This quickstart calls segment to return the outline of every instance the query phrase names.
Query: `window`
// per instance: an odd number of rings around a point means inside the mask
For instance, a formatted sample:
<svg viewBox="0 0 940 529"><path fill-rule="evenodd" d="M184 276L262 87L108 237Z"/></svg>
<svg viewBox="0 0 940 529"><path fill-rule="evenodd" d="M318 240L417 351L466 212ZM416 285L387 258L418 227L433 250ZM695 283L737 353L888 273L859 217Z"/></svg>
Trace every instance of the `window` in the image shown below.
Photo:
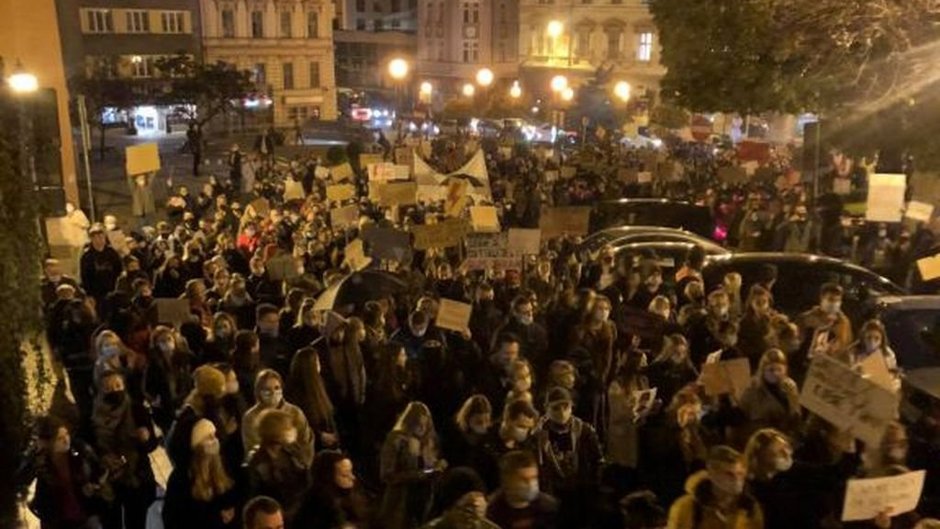
<svg viewBox="0 0 940 529"><path fill-rule="evenodd" d="M478 42L466 41L463 46L463 62L468 63L474 62L478 62L479 58L479 46Z"/></svg>
<svg viewBox="0 0 940 529"><path fill-rule="evenodd" d="M235 21L234 12L230 9L226 9L221 12L222 30L222 36L225 38L234 38L235 34Z"/></svg>
<svg viewBox="0 0 940 529"><path fill-rule="evenodd" d="M365 11L365 0L356 0L356 11L360 13L366 12Z"/></svg>
<svg viewBox="0 0 940 529"><path fill-rule="evenodd" d="M391 0L391 3L390 12L395 13L401 11L401 4L400 0Z"/></svg>
<svg viewBox="0 0 940 529"><path fill-rule="evenodd" d="M365 19L360 18L356 20L356 29L362 31L366 30L366 23Z"/></svg>
<svg viewBox="0 0 940 529"><path fill-rule="evenodd" d="M309 65L310 88L320 88L320 66L319 62L313 61Z"/></svg>
<svg viewBox="0 0 940 529"><path fill-rule="evenodd" d="M590 39L591 35L589 30L585 29L577 31L576 40L576 48L575 52L577 56L584 57L590 55Z"/></svg>
<svg viewBox="0 0 940 529"><path fill-rule="evenodd" d="M181 11L166 11L161 14L162 29L164 33L185 33L185 12Z"/></svg>
<svg viewBox="0 0 940 529"><path fill-rule="evenodd" d="M263 11L251 11L251 34L252 38L264 38L263 21Z"/></svg>
<svg viewBox="0 0 940 529"><path fill-rule="evenodd" d="M308 117L308 108L304 106L291 106L287 108L288 118L290 121L294 121L305 122Z"/></svg>
<svg viewBox="0 0 940 529"><path fill-rule="evenodd" d="M113 18L111 10L101 9L90 9L86 11L87 15L87 25L89 33L112 33L114 30Z"/></svg>
<svg viewBox="0 0 940 529"><path fill-rule="evenodd" d="M154 58L151 56L134 56L130 58L131 66L131 77L136 78L148 78L153 76L155 68L154 67Z"/></svg>
<svg viewBox="0 0 940 529"><path fill-rule="evenodd" d="M281 38L291 38L292 34L291 29L291 15L290 11L282 11L280 14L280 21L279 34Z"/></svg>
<svg viewBox="0 0 940 529"><path fill-rule="evenodd" d="M132 10L126 12L126 20L127 32L132 33L150 33L150 24L148 11L142 10Z"/></svg>
<svg viewBox="0 0 940 529"><path fill-rule="evenodd" d="M400 28L401 26L401 21L397 19L393 19L390 23L390 27L395 28Z"/></svg>
<svg viewBox="0 0 940 529"><path fill-rule="evenodd" d="M318 38L319 34L318 27L318 13L314 11L310 11L307 15L307 37L313 39Z"/></svg>
<svg viewBox="0 0 940 529"><path fill-rule="evenodd" d="M384 23L382 19L375 19L373 23L374 29L376 31L382 31L384 28Z"/></svg>
<svg viewBox="0 0 940 529"><path fill-rule="evenodd" d="M260 86L264 86L267 84L266 79L266 65L263 63L258 63L254 65L252 74L255 85Z"/></svg>
<svg viewBox="0 0 940 529"><path fill-rule="evenodd" d="M283 63L282 67L283 73L283 88L286 90L290 90L294 88L294 76L293 63Z"/></svg>
<svg viewBox="0 0 940 529"><path fill-rule="evenodd" d="M607 34L608 46L607 53L608 59L614 60L619 59L620 55L621 31L618 29L610 29Z"/></svg>
<svg viewBox="0 0 940 529"><path fill-rule="evenodd" d="M653 46L653 32L644 32L639 34L639 46L637 52L637 60L644 62L648 62L652 60Z"/></svg>

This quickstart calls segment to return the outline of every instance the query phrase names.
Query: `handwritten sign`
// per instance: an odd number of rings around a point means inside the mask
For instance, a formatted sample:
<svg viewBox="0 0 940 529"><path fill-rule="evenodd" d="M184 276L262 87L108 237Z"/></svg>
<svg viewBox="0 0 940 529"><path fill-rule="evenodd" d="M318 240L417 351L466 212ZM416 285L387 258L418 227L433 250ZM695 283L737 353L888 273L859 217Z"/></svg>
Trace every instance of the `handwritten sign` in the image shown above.
<svg viewBox="0 0 940 529"><path fill-rule="evenodd" d="M349 265L350 269L353 271L359 271L371 265L372 259L366 256L364 250L364 245L362 239L356 239L348 244L344 250L344 263Z"/></svg>
<svg viewBox="0 0 940 529"><path fill-rule="evenodd" d="M703 384L706 395L715 396L726 394L731 394L736 397L740 396L750 383L751 377L750 361L746 358L739 358L730 360L707 363L703 365L699 382Z"/></svg>
<svg viewBox="0 0 940 529"><path fill-rule="evenodd" d="M352 167L349 163L344 163L330 168L330 173L334 180L338 182L351 179L354 175Z"/></svg>
<svg viewBox="0 0 940 529"><path fill-rule="evenodd" d="M352 204L347 206L330 210L330 221L333 229L344 229L354 225L359 221L359 210L357 204Z"/></svg>
<svg viewBox="0 0 940 529"><path fill-rule="evenodd" d="M156 298L153 303L156 308L158 322L163 323L167 323L178 327L182 324L190 321L192 317L188 300L184 299L170 298Z"/></svg>
<svg viewBox="0 0 940 529"><path fill-rule="evenodd" d="M586 235L589 230L589 223L591 208L589 207L573 206L575 207L561 207L549 208L542 211L540 222L540 226L542 237L548 239L568 234L573 235Z"/></svg>
<svg viewBox="0 0 940 529"><path fill-rule="evenodd" d="M868 521L873 519L879 514L890 509L892 516L906 513L915 510L920 500L925 478L925 471L921 470L893 476L867 479L850 479L847 483L846 492L842 515L842 521Z"/></svg>
<svg viewBox="0 0 940 529"><path fill-rule="evenodd" d="M874 222L900 222L905 208L904 197L906 186L906 176L902 174L871 174L869 178L869 185L866 214L866 220Z"/></svg>
<svg viewBox="0 0 940 529"><path fill-rule="evenodd" d="M652 172L647 171L637 172L637 177L636 181L640 184L644 184L651 183L653 178Z"/></svg>
<svg viewBox="0 0 940 529"><path fill-rule="evenodd" d="M865 378L889 390L894 391L895 385L895 378L888 369L887 364L883 355L877 352L869 355L864 359L858 363L858 367Z"/></svg>
<svg viewBox="0 0 940 529"><path fill-rule="evenodd" d="M561 178L566 179L570 179L576 176L577 172L577 168L574 166L562 166L560 170L560 174Z"/></svg>
<svg viewBox="0 0 940 529"><path fill-rule="evenodd" d="M292 178L287 178L284 182L283 200L287 202L294 200L303 200L306 196L302 183Z"/></svg>
<svg viewBox="0 0 940 529"><path fill-rule="evenodd" d="M412 226L412 233L414 236L414 249L423 250L431 248L446 248L456 246L461 242L469 227L467 222L463 219L449 219L436 224L420 225Z"/></svg>
<svg viewBox="0 0 940 529"><path fill-rule="evenodd" d="M412 205L417 203L417 184L414 182L389 182L380 185L378 189L379 200L379 204L385 206L395 206Z"/></svg>
<svg viewBox="0 0 940 529"><path fill-rule="evenodd" d="M414 150L411 148L404 147L395 149L395 160L398 165L405 166L409 168L413 167L414 161Z"/></svg>
<svg viewBox="0 0 940 529"><path fill-rule="evenodd" d="M912 201L908 203L904 217L921 222L929 222L934 214L934 207L932 204L916 201Z"/></svg>
<svg viewBox="0 0 940 529"><path fill-rule="evenodd" d="M938 254L933 256L920 259L917 262L917 266L921 276L924 281L930 281L939 277L940 277L940 254Z"/></svg>
<svg viewBox="0 0 940 529"><path fill-rule="evenodd" d="M369 180L371 182L386 182L395 179L395 165L391 163L376 163L374 164L370 164L366 166Z"/></svg>
<svg viewBox="0 0 940 529"><path fill-rule="evenodd" d="M406 180L410 179L412 170L410 165L406 165L396 164L393 168L393 180Z"/></svg>
<svg viewBox="0 0 940 529"><path fill-rule="evenodd" d="M287 281L292 280L300 276L297 265L292 255L284 254L270 258L265 264L266 269L270 278L275 281Z"/></svg>
<svg viewBox="0 0 940 529"><path fill-rule="evenodd" d="M247 208L246 213L253 213L254 216L261 217L267 217L270 213L270 202L265 198L258 198L249 203L249 207Z"/></svg>
<svg viewBox="0 0 940 529"><path fill-rule="evenodd" d="M847 365L827 355L816 355L812 362L801 392L800 403L803 407L825 419L840 429L849 431L856 437L871 445L878 445L888 424L896 415L898 407L898 398L894 393L863 377L854 371Z"/></svg>
<svg viewBox="0 0 940 529"><path fill-rule="evenodd" d="M851 179L849 178L837 177L833 179L833 192L838 195L847 195L851 194Z"/></svg>
<svg viewBox="0 0 940 529"><path fill-rule="evenodd" d="M541 240L541 229L530 229L510 228L508 231L508 239L507 246L515 252L524 255L536 255L540 252Z"/></svg>
<svg viewBox="0 0 940 529"><path fill-rule="evenodd" d="M475 206L470 208L471 223L475 232L498 232L501 230L496 208L492 206Z"/></svg>
<svg viewBox="0 0 940 529"><path fill-rule="evenodd" d="M107 231L107 238L111 245L121 256L125 256L129 254L130 250L127 243L127 237L122 230L119 229Z"/></svg>
<svg viewBox="0 0 940 529"><path fill-rule="evenodd" d="M388 228L371 225L365 228L361 236L368 246L368 255L375 258L381 259L392 260L401 262L409 259L411 255L410 235L406 232L398 230L394 228Z"/></svg>
<svg viewBox="0 0 940 529"><path fill-rule="evenodd" d="M440 299L439 310L435 322L439 328L461 332L467 330L472 312L472 306L468 304L448 299Z"/></svg>
<svg viewBox="0 0 940 529"><path fill-rule="evenodd" d="M149 143L139 145L129 146L125 148L126 160L126 173L131 176L159 171L161 166L158 147L156 143Z"/></svg>
<svg viewBox="0 0 940 529"><path fill-rule="evenodd" d="M466 236L465 241L466 259L463 266L470 270L486 270L490 269L500 271L521 269L521 261L520 254L510 251L508 244L508 237L506 233L473 233Z"/></svg>
<svg viewBox="0 0 940 529"><path fill-rule="evenodd" d="M359 164L360 168L364 168L374 164L380 164L384 162L384 158L382 154L374 153L364 153L359 155Z"/></svg>
<svg viewBox="0 0 940 529"><path fill-rule="evenodd" d="M326 196L328 200L338 202L354 198L355 196L355 187L350 184L335 184L326 187Z"/></svg>

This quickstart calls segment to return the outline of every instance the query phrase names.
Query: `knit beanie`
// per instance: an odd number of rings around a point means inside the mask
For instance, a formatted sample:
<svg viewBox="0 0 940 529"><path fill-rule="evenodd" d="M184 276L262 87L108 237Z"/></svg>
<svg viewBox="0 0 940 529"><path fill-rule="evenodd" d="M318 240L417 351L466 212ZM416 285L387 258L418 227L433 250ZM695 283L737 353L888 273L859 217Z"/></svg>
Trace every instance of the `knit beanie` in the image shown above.
<svg viewBox="0 0 940 529"><path fill-rule="evenodd" d="M553 404L559 402L573 402L569 391L565 388L560 386L555 386L546 394L546 408L550 407Z"/></svg>

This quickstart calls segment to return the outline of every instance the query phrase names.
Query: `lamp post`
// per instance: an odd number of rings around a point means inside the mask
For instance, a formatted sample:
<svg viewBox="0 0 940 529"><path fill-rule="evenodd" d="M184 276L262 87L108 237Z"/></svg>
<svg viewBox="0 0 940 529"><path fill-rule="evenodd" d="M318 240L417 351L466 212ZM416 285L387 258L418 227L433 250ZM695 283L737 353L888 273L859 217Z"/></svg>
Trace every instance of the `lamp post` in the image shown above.
<svg viewBox="0 0 940 529"><path fill-rule="evenodd" d="M489 108L489 88L492 84L494 82L495 76L492 70L486 67L479 69L475 77L477 83L481 89L480 94L480 103L482 107L481 112L484 117L488 114Z"/></svg>
<svg viewBox="0 0 940 529"><path fill-rule="evenodd" d="M614 95L624 103L626 114L626 120L628 123L631 119L629 113L629 104L631 97L631 85L625 81L619 81L614 88Z"/></svg>
<svg viewBox="0 0 940 529"><path fill-rule="evenodd" d="M397 132L397 138L400 138L401 132L401 118L400 116L402 104L402 96L404 80L408 75L410 67L408 62L402 58L394 58L389 62L388 69L388 73L393 80L395 85L396 95L396 110Z"/></svg>
<svg viewBox="0 0 940 529"><path fill-rule="evenodd" d="M462 93L465 97L470 98L474 97L476 90L474 85L470 83L465 83L462 88Z"/></svg>
<svg viewBox="0 0 940 529"><path fill-rule="evenodd" d="M564 99L564 95L569 90L568 79L563 75L555 75L550 82L550 87L553 94L553 99L555 103L555 108L553 112L553 124L557 127L563 123L563 112L560 107L561 107L560 101ZM573 98L573 89L571 95Z"/></svg>
<svg viewBox="0 0 940 529"><path fill-rule="evenodd" d="M36 76L24 69L21 62L17 61L16 65L11 74L6 80L8 87L17 99L19 128L19 161L21 174L28 174L32 184L34 200L38 200L38 182L35 167L35 161L32 146L33 140L32 122L30 118L27 106L27 101L38 89L38 80ZM45 239L41 217L36 216L37 230L41 238Z"/></svg>
<svg viewBox="0 0 940 529"><path fill-rule="evenodd" d="M514 81L510 89L509 94L512 99L518 101L522 94L522 90L520 85L518 81Z"/></svg>

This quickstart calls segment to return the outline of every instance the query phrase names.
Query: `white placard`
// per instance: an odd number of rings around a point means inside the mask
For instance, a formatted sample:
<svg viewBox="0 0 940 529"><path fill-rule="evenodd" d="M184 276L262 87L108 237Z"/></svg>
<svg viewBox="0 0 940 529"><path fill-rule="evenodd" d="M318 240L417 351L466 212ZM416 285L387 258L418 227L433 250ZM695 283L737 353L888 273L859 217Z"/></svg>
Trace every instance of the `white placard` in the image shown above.
<svg viewBox="0 0 940 529"><path fill-rule="evenodd" d="M876 222L900 222L905 208L904 197L906 186L906 176L902 174L872 174L869 179L866 220Z"/></svg>
<svg viewBox="0 0 940 529"><path fill-rule="evenodd" d="M907 208L904 217L921 222L929 222L933 216L934 208L932 204L916 201L912 201L907 204Z"/></svg>
<svg viewBox="0 0 940 529"><path fill-rule="evenodd" d="M867 479L852 479L848 481L842 515L842 521L866 521L874 519L879 514L890 509L892 516L910 512L916 509L921 496L925 477L925 471L921 470L895 476Z"/></svg>

